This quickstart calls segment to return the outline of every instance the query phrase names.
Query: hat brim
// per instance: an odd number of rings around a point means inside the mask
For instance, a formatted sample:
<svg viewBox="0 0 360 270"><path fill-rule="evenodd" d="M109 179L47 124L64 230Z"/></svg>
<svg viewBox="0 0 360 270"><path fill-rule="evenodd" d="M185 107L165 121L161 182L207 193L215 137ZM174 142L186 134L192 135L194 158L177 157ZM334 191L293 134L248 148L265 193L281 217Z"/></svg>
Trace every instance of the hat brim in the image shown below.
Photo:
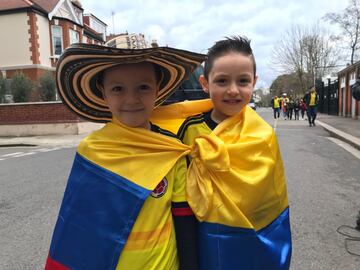
<svg viewBox="0 0 360 270"><path fill-rule="evenodd" d="M81 117L94 122L107 122L111 120L112 116L106 103L102 97L101 89L98 83L98 76L100 72L111 67L122 64L132 64L144 62L150 62L155 64L160 67L162 73L155 105L158 106L168 98L173 92L205 59L205 55L178 49L167 47L162 47L142 49L121 49L89 44L74 44L63 52L58 62L56 72L56 80L58 91L62 100L70 109Z"/></svg>

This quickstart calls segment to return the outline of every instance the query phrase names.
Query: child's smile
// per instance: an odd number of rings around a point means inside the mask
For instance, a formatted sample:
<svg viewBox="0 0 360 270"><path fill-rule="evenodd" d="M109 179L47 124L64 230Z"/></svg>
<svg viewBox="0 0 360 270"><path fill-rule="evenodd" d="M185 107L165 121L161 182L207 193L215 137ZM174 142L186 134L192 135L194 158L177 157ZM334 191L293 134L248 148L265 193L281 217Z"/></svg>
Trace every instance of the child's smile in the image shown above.
<svg viewBox="0 0 360 270"><path fill-rule="evenodd" d="M157 84L154 66L150 63L140 63L142 64L137 64L122 66L120 65L105 71L103 84L104 88L104 98L113 116L122 123L130 127L138 127L149 128L149 118L154 108L157 92Z"/></svg>
<svg viewBox="0 0 360 270"><path fill-rule="evenodd" d="M205 92L209 93L214 106L211 116L215 122L220 122L226 118L234 115L240 112L249 102L251 98L256 79L254 72L253 62L251 58L240 53L231 52L219 57L214 61L213 66L210 72L208 82L204 77L202 84Z"/></svg>

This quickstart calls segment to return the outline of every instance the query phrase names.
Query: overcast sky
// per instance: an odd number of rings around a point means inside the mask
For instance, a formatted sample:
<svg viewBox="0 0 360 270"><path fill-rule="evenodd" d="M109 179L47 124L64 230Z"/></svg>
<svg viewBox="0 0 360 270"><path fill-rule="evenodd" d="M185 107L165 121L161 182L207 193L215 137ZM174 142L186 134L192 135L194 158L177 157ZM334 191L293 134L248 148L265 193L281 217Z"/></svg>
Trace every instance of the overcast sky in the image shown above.
<svg viewBox="0 0 360 270"><path fill-rule="evenodd" d="M271 66L270 61L273 49L277 42L293 24L310 25L318 21L326 27L325 22L320 20L326 12L337 12L343 10L348 4L348 0L276 0L232 0L224 1L202 0L143 0L81 0L85 13L91 13L108 24L107 33L122 33L127 31L131 33L143 33L148 41L156 39L160 46L169 46L204 53L212 46L214 42L226 36L237 35L245 35L250 39L257 63L259 79L256 87L269 87L271 83L278 75ZM114 12L114 28L111 13Z"/></svg>

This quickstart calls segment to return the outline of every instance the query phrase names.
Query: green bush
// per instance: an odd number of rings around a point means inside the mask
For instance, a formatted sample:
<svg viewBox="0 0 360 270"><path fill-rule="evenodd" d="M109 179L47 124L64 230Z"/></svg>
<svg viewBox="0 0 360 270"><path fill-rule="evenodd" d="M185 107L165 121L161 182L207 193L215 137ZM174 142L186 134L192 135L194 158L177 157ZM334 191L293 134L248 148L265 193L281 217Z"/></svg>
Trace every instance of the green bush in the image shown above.
<svg viewBox="0 0 360 270"><path fill-rule="evenodd" d="M40 94L42 101L54 101L56 98L56 85L54 77L52 73L50 72L45 72L39 79L39 86Z"/></svg>
<svg viewBox="0 0 360 270"><path fill-rule="evenodd" d="M4 80L1 76L0 78L0 103L4 103L5 101L5 96L6 92L5 85L5 78Z"/></svg>
<svg viewBox="0 0 360 270"><path fill-rule="evenodd" d="M13 95L13 99L15 103L23 102L27 102L33 87L31 80L22 73L16 73L12 78L11 86L10 88Z"/></svg>

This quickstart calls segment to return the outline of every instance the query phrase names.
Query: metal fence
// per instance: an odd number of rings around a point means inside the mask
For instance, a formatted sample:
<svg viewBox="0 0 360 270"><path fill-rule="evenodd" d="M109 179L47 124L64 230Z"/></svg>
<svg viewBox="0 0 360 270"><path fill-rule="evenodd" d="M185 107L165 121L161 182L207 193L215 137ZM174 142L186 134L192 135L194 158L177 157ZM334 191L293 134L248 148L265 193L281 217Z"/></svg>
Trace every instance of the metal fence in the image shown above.
<svg viewBox="0 0 360 270"><path fill-rule="evenodd" d="M319 96L319 100L318 111L325 114L334 115L338 115L338 80L332 81L330 79L325 83L322 81L317 81L316 86L317 91Z"/></svg>

